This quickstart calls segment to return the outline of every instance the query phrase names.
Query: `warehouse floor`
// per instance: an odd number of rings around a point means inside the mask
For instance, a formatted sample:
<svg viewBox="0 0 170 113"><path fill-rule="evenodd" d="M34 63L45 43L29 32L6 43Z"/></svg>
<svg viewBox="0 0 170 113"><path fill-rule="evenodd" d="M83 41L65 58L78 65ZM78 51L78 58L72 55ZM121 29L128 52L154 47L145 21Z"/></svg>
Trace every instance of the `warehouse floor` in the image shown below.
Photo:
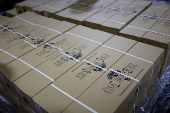
<svg viewBox="0 0 170 113"><path fill-rule="evenodd" d="M169 78L169 83L165 86L163 90L160 94L156 103L152 110L152 113L169 113L170 111L170 89L169 91L170 87L170 80ZM6 100L0 95L0 113L17 113L13 107L12 109L12 107L8 101ZM14 4L23 0L17 0L13 1L7 0L0 0L0 14L3 15L4 15L4 11L8 10L14 7ZM170 0L163 0L165 1L159 0L151 0L149 1L157 2L166 3L170 4ZM167 73L170 73L170 70L168 70L169 72Z"/></svg>

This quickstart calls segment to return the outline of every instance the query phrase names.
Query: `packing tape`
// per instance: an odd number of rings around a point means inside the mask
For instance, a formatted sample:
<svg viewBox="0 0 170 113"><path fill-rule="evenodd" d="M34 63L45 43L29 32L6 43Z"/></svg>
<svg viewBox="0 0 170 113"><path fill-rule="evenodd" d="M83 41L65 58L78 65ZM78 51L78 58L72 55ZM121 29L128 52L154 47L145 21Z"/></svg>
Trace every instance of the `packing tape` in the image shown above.
<svg viewBox="0 0 170 113"><path fill-rule="evenodd" d="M38 47L32 44L27 41L24 40L24 42L25 42L30 45L36 48Z"/></svg>
<svg viewBox="0 0 170 113"><path fill-rule="evenodd" d="M29 38L23 35L18 32L16 33L20 35L22 36L23 36L23 37L28 39Z"/></svg>
<svg viewBox="0 0 170 113"><path fill-rule="evenodd" d="M14 16L30 24L34 25L34 23L32 23L24 19L17 16Z"/></svg>
<svg viewBox="0 0 170 113"><path fill-rule="evenodd" d="M0 24L1 27L15 34L15 32L1 25Z"/></svg>
<svg viewBox="0 0 170 113"><path fill-rule="evenodd" d="M37 24L36 23L37 26L45 28L52 31L56 32L60 34L63 34L60 32L47 27Z"/></svg>
<svg viewBox="0 0 170 113"><path fill-rule="evenodd" d="M99 113L97 112L91 108L80 101L70 95L56 86L52 84L50 85L59 91L73 100L81 105L86 108L90 111L94 113Z"/></svg>
<svg viewBox="0 0 170 113"><path fill-rule="evenodd" d="M102 43L89 39L75 34L69 32L65 32L67 33L81 38L94 42L98 44L102 45Z"/></svg>
<svg viewBox="0 0 170 113"><path fill-rule="evenodd" d="M51 46L61 51L63 50L55 46L48 43L46 43L46 44Z"/></svg>
<svg viewBox="0 0 170 113"><path fill-rule="evenodd" d="M70 58L74 59L75 61L80 62L79 60L63 52L59 52L69 57Z"/></svg>
<svg viewBox="0 0 170 113"><path fill-rule="evenodd" d="M2 49L0 49L0 51L1 51L11 56L16 59L18 58L13 55Z"/></svg>
<svg viewBox="0 0 170 113"><path fill-rule="evenodd" d="M39 70L35 68L26 62L22 60L19 58L17 59L19 60L25 64L30 67L44 76L50 80L54 82L54 80Z"/></svg>
<svg viewBox="0 0 170 113"><path fill-rule="evenodd" d="M61 11L61 9L51 7L43 5L40 5L40 6L48 8L57 10Z"/></svg>
<svg viewBox="0 0 170 113"><path fill-rule="evenodd" d="M108 70L97 65L95 65L95 64L85 60L82 60L85 62L97 67L106 71Z"/></svg>

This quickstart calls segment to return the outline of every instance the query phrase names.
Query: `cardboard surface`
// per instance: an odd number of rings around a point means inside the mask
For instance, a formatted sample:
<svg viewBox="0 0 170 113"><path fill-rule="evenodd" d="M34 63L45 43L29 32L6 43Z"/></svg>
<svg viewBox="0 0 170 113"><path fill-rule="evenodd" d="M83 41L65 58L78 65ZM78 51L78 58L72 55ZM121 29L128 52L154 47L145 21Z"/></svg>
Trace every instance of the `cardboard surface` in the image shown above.
<svg viewBox="0 0 170 113"><path fill-rule="evenodd" d="M15 8L10 10L9 10L5 12L5 15L9 17L12 17L17 15L17 12Z"/></svg>

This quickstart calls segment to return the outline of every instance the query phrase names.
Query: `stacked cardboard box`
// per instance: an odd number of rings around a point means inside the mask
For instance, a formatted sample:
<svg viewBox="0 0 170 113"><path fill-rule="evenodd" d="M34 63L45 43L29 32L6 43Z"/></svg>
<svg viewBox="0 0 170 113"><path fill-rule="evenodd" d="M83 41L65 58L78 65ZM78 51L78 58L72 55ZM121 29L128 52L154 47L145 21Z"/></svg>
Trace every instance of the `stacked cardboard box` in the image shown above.
<svg viewBox="0 0 170 113"><path fill-rule="evenodd" d="M10 9L12 10L5 11L5 15L9 17L13 17L17 15L17 12L15 7L14 9Z"/></svg>
<svg viewBox="0 0 170 113"><path fill-rule="evenodd" d="M14 60L21 57L29 52L31 53L35 53L35 55L34 59L37 58L40 62L37 63L41 63L41 59L37 56L42 56L46 57L43 59L47 59L51 56L54 55L57 51L57 49L53 48L49 48L46 42L50 41L52 38L56 44L59 40L63 40L61 38L57 40L57 37L55 40L54 38L65 32L73 27L77 26L76 25L68 22L55 20L41 16L35 14L30 12L26 12L19 16L11 18L6 21L1 23L2 27L1 43L1 50L0 55L1 53L0 65L2 69L3 70L7 69L8 70L5 65L9 64L9 62L11 66L13 63L12 61L16 62L19 60ZM3 81L3 85L6 89L8 91L19 100L21 100L18 94L15 89L11 83L13 81L22 75L22 73L21 75L17 72L22 68L23 71L20 73L24 72L25 70L23 69L28 69L28 71L32 69L30 68L24 68L25 65L20 67L20 69L15 66L15 63L12 67L14 66L16 69L7 72L12 72L5 75L4 77L1 73L1 77ZM50 55L45 56L44 54L47 53L46 52L50 54ZM49 53L48 51L52 50L53 53ZM36 54L35 49L35 47L37 52ZM16 73L17 76L15 76L15 71ZM19 29L18 25L19 26L21 27ZM24 17L26 17L25 18L21 18ZM28 19L26 19L27 16Z"/></svg>
<svg viewBox="0 0 170 113"><path fill-rule="evenodd" d="M133 21L122 30L120 31L120 35L125 37L139 41L147 44L156 46L165 49L164 61L163 66L162 72L163 72L169 63L169 44L170 40L169 35L170 37L169 30L169 22L168 22L170 18L170 11L169 9L170 5L166 4L160 4L156 3L158 4L154 4L143 13L140 15Z"/></svg>
<svg viewBox="0 0 170 113"><path fill-rule="evenodd" d="M0 63L2 62L0 69L0 83L12 99L19 103L17 108L21 107L24 112L52 113L61 112L67 113L94 112L119 112L132 112L133 106L141 106L145 98L150 92L152 90L162 66L164 55L164 50L158 47L156 47L133 40L94 29L78 25L63 21L58 21L51 18L47 18L30 12L27 12L17 16L0 22L2 28L0 32L1 32L0 40L2 40L0 56L1 56ZM14 40L14 36L21 37Z"/></svg>
<svg viewBox="0 0 170 113"><path fill-rule="evenodd" d="M23 13L27 11L32 11L32 8L36 7L48 2L53 1L51 0L27 0L16 4L15 5L17 12L17 14L19 14Z"/></svg>
<svg viewBox="0 0 170 113"><path fill-rule="evenodd" d="M123 28L136 17L141 13L148 7L152 4L151 3L150 1L136 1L131 3L127 2L118 1L108 7L104 9L98 13L85 20L85 26L86 26L97 29L101 29L103 31L110 32L108 33L118 34L121 29Z"/></svg>
<svg viewBox="0 0 170 113"><path fill-rule="evenodd" d="M99 1L93 0L87 0L83 1L83 0L78 3L60 12L55 14L55 18L59 20L66 20L70 22L82 25L84 24L84 20L91 16L100 11L104 8L110 5L114 2L115 2L114 0L111 2L100 0Z"/></svg>
<svg viewBox="0 0 170 113"><path fill-rule="evenodd" d="M38 14L43 15L47 17L55 18L53 17L55 17L55 13L56 13L65 9L71 6L77 2L79 0L65 0L59 1L57 0L53 1L55 0L52 1L39 6L32 9L32 11Z"/></svg>

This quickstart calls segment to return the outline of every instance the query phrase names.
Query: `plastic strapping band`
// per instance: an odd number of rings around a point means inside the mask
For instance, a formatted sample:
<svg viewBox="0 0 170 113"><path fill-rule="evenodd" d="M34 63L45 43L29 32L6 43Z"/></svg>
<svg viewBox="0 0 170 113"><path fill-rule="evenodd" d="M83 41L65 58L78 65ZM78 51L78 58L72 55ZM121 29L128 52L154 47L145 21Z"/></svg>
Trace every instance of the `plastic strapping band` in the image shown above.
<svg viewBox="0 0 170 113"><path fill-rule="evenodd" d="M134 113L135 113L136 108L135 110L135 104L133 105L134 107Z"/></svg>
<svg viewBox="0 0 170 113"><path fill-rule="evenodd" d="M56 32L60 34L63 34L60 32L47 27L37 24L36 23L37 26L45 28L52 31Z"/></svg>
<svg viewBox="0 0 170 113"><path fill-rule="evenodd" d="M48 43L46 43L46 44L51 46L61 51L63 50L55 46Z"/></svg>
<svg viewBox="0 0 170 113"><path fill-rule="evenodd" d="M85 60L82 60L85 62L95 66L104 70L107 71L107 69L101 67L90 62Z"/></svg>
<svg viewBox="0 0 170 113"><path fill-rule="evenodd" d="M52 9L58 10L61 11L61 9L51 7L42 5L39 6L46 7Z"/></svg>
<svg viewBox="0 0 170 113"><path fill-rule="evenodd" d="M17 16L16 17L30 24L34 25L34 24L24 19Z"/></svg>
<svg viewBox="0 0 170 113"><path fill-rule="evenodd" d="M81 11L76 10L68 8L69 10L73 10L74 11L83 13L91 15L94 15L92 13L88 13Z"/></svg>
<svg viewBox="0 0 170 113"><path fill-rule="evenodd" d="M4 50L0 49L0 51L1 51L13 57L13 58L17 59L18 58L13 55L9 53Z"/></svg>
<svg viewBox="0 0 170 113"><path fill-rule="evenodd" d="M37 3L24 1L22 2L31 4L42 5L39 3Z"/></svg>
<svg viewBox="0 0 170 113"><path fill-rule="evenodd" d="M145 98L146 100L147 89L146 87L145 92Z"/></svg>
<svg viewBox="0 0 170 113"><path fill-rule="evenodd" d="M77 61L77 62L81 62L80 61L73 57L63 52L59 52Z"/></svg>
<svg viewBox="0 0 170 113"><path fill-rule="evenodd" d="M69 32L65 32L67 33L81 38L94 42L99 44L102 45L102 43L89 39L75 34Z"/></svg>
<svg viewBox="0 0 170 113"><path fill-rule="evenodd" d="M122 1L116 1L119 2L130 3L132 2Z"/></svg>
<svg viewBox="0 0 170 113"><path fill-rule="evenodd" d="M18 34L24 37L25 38L29 38L23 35L18 32L16 33Z"/></svg>
<svg viewBox="0 0 170 113"><path fill-rule="evenodd" d="M80 101L76 99L67 93L62 90L56 86L52 84L50 85L59 91L73 100L81 105L89 110L94 113L98 113L96 111L91 108Z"/></svg>
<svg viewBox="0 0 170 113"><path fill-rule="evenodd" d="M36 71L38 72L47 78L52 81L54 81L54 80L39 70L35 68L29 64L19 58L17 59L19 60L28 66L32 68Z"/></svg>
<svg viewBox="0 0 170 113"><path fill-rule="evenodd" d="M38 47L32 44L27 41L24 40L24 42L25 42L34 47L36 48Z"/></svg>
<svg viewBox="0 0 170 113"><path fill-rule="evenodd" d="M15 34L15 32L1 25L0 24L1 27Z"/></svg>

